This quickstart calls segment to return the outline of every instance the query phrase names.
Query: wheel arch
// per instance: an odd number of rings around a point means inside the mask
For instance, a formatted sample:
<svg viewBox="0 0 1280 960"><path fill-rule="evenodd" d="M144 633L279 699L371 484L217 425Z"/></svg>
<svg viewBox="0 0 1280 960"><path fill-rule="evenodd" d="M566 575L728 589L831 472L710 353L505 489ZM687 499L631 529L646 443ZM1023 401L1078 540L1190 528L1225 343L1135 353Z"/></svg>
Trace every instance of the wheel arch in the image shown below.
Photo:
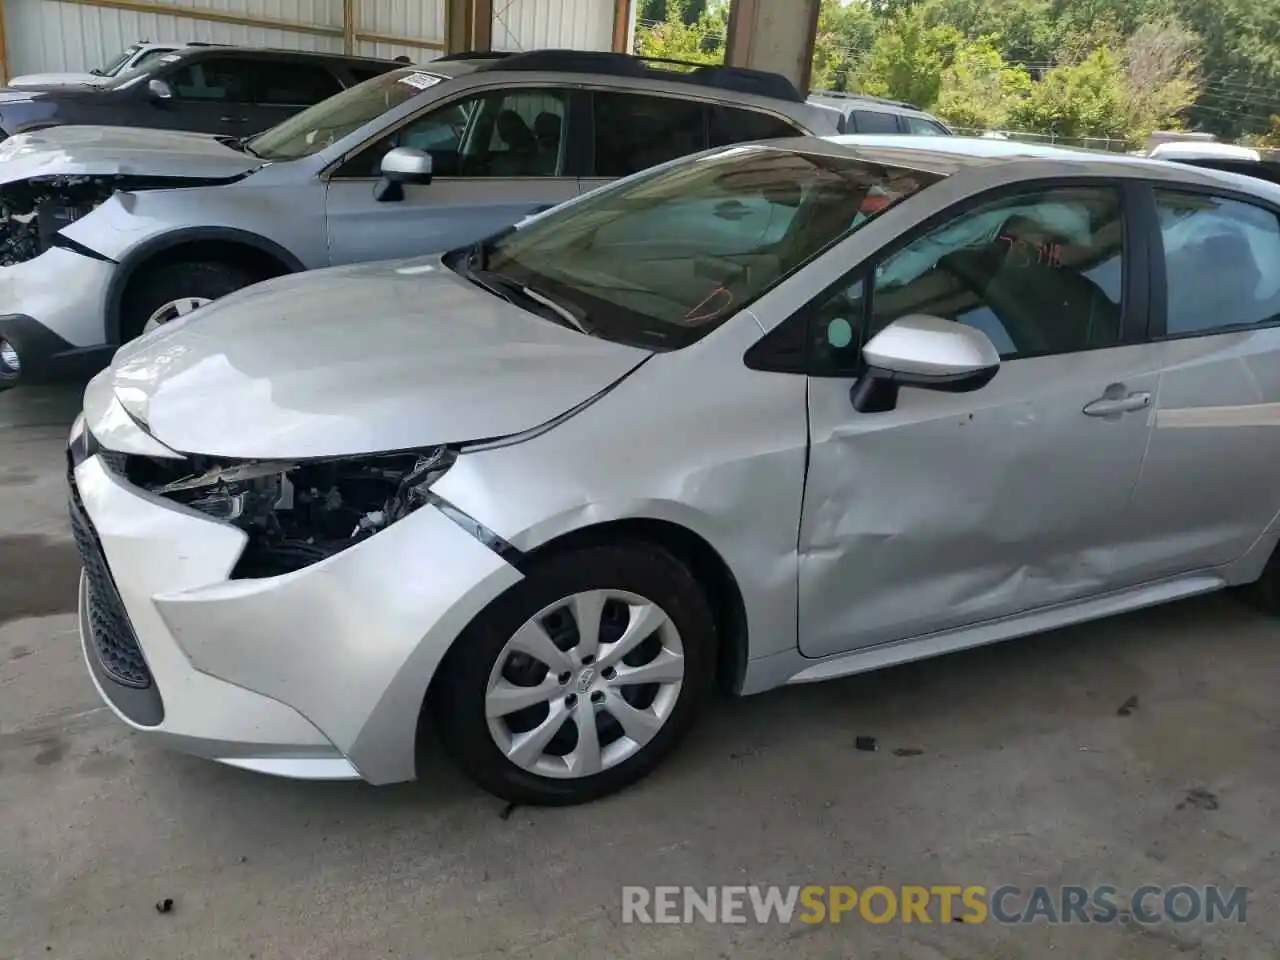
<svg viewBox="0 0 1280 960"><path fill-rule="evenodd" d="M131 283L141 272L158 264L179 259L203 259L224 261L247 266L257 274L261 280L305 270L304 264L283 246L269 239L248 231L226 227L193 227L167 233L144 242L132 250L121 260L107 292L106 332L109 343L120 343L124 299Z"/></svg>
<svg viewBox="0 0 1280 960"><path fill-rule="evenodd" d="M523 573L539 559L587 547L633 543L659 548L677 559L698 583L706 597L716 624L719 642L717 646L717 680L721 688L731 693L739 692L744 678L748 653L748 625L745 602L739 585L729 565L710 542L689 527L670 520L642 517L631 517L580 527L556 536L522 555L514 564Z"/></svg>

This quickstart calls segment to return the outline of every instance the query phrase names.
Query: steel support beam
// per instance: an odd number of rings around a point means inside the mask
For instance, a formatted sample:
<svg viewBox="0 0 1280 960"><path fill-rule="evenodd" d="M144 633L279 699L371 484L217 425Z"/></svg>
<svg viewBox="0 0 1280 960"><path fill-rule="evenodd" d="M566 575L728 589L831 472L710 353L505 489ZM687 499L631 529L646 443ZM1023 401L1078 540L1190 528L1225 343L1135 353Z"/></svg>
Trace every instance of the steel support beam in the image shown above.
<svg viewBox="0 0 1280 960"><path fill-rule="evenodd" d="M446 49L449 54L491 49L493 28L493 0L447 0L446 13Z"/></svg>
<svg viewBox="0 0 1280 960"><path fill-rule="evenodd" d="M727 33L725 62L729 65L772 71L786 76L804 93L809 87L820 0L732 0Z"/></svg>
<svg viewBox="0 0 1280 960"><path fill-rule="evenodd" d="M612 51L619 53L628 53L632 52L634 24L634 0L614 0Z"/></svg>

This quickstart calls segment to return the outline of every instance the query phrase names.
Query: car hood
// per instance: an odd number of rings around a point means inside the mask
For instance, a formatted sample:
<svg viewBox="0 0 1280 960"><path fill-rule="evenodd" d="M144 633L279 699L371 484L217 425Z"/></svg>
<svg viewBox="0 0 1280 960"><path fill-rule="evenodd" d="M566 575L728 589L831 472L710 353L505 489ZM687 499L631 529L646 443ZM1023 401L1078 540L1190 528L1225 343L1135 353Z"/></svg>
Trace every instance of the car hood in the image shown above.
<svg viewBox="0 0 1280 960"><path fill-rule="evenodd" d="M0 143L0 184L22 181L33 177L71 175L141 175L145 176L223 179L243 174L263 165L261 160L227 146L212 135L124 127L67 125L16 135Z"/></svg>
<svg viewBox="0 0 1280 960"><path fill-rule="evenodd" d="M96 434L95 424L118 423L120 407L155 439L176 452L236 458L297 458L352 455L501 437L535 428L578 406L618 381L651 355L649 351L591 337L514 306L457 276L434 257L329 269L291 276L242 290L122 347L86 391L86 423Z"/></svg>
<svg viewBox="0 0 1280 960"><path fill-rule="evenodd" d="M31 88L71 86L85 84L96 86L106 83L110 78L87 73L42 73L20 76L9 81L9 87L22 89Z"/></svg>

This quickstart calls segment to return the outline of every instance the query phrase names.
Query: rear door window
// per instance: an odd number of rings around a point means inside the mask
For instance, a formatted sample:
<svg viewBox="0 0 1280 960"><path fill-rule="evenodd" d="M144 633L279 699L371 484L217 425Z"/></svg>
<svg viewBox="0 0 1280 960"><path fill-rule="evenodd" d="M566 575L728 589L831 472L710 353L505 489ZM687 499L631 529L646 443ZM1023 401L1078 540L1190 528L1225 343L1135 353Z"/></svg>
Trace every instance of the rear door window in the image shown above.
<svg viewBox="0 0 1280 960"><path fill-rule="evenodd" d="M1280 221L1273 212L1237 200L1159 189L1156 195L1166 267L1167 300L1166 337L1203 334L1275 323L1280 317Z"/></svg>
<svg viewBox="0 0 1280 960"><path fill-rule="evenodd" d="M804 131L792 123L779 117L751 110L714 105L709 108L710 121L710 146L719 147L749 141L791 137L804 135Z"/></svg>
<svg viewBox="0 0 1280 960"><path fill-rule="evenodd" d="M948 131L939 124L933 121L918 117L905 116L904 119L908 133L915 135L925 135L944 136L948 135Z"/></svg>
<svg viewBox="0 0 1280 960"><path fill-rule="evenodd" d="M335 77L325 68L317 64L283 61L262 61L257 63L253 75L253 100L258 104L276 106L308 106L320 102L341 91L342 87Z"/></svg>
<svg viewBox="0 0 1280 960"><path fill-rule="evenodd" d="M597 92L593 97L594 141L594 177L619 178L704 149L708 147L707 112L702 103L669 97L625 93Z"/></svg>
<svg viewBox="0 0 1280 960"><path fill-rule="evenodd" d="M854 131L860 133L899 133L898 118L896 114L878 111L864 110L855 110L850 113Z"/></svg>

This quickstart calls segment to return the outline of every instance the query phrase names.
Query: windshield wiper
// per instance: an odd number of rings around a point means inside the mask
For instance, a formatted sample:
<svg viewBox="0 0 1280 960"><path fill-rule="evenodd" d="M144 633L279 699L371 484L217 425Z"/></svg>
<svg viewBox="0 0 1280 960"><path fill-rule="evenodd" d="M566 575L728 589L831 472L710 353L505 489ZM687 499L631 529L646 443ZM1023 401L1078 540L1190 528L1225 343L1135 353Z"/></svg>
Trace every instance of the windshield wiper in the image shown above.
<svg viewBox="0 0 1280 960"><path fill-rule="evenodd" d="M579 315L542 293L503 275L480 269L476 269L468 265L464 275L478 286L516 306L534 306L531 311L590 336L590 329Z"/></svg>
<svg viewBox="0 0 1280 960"><path fill-rule="evenodd" d="M590 335L589 329L578 316L567 308L526 285L520 287L523 294L528 298L542 305L556 314L565 322L582 333Z"/></svg>

